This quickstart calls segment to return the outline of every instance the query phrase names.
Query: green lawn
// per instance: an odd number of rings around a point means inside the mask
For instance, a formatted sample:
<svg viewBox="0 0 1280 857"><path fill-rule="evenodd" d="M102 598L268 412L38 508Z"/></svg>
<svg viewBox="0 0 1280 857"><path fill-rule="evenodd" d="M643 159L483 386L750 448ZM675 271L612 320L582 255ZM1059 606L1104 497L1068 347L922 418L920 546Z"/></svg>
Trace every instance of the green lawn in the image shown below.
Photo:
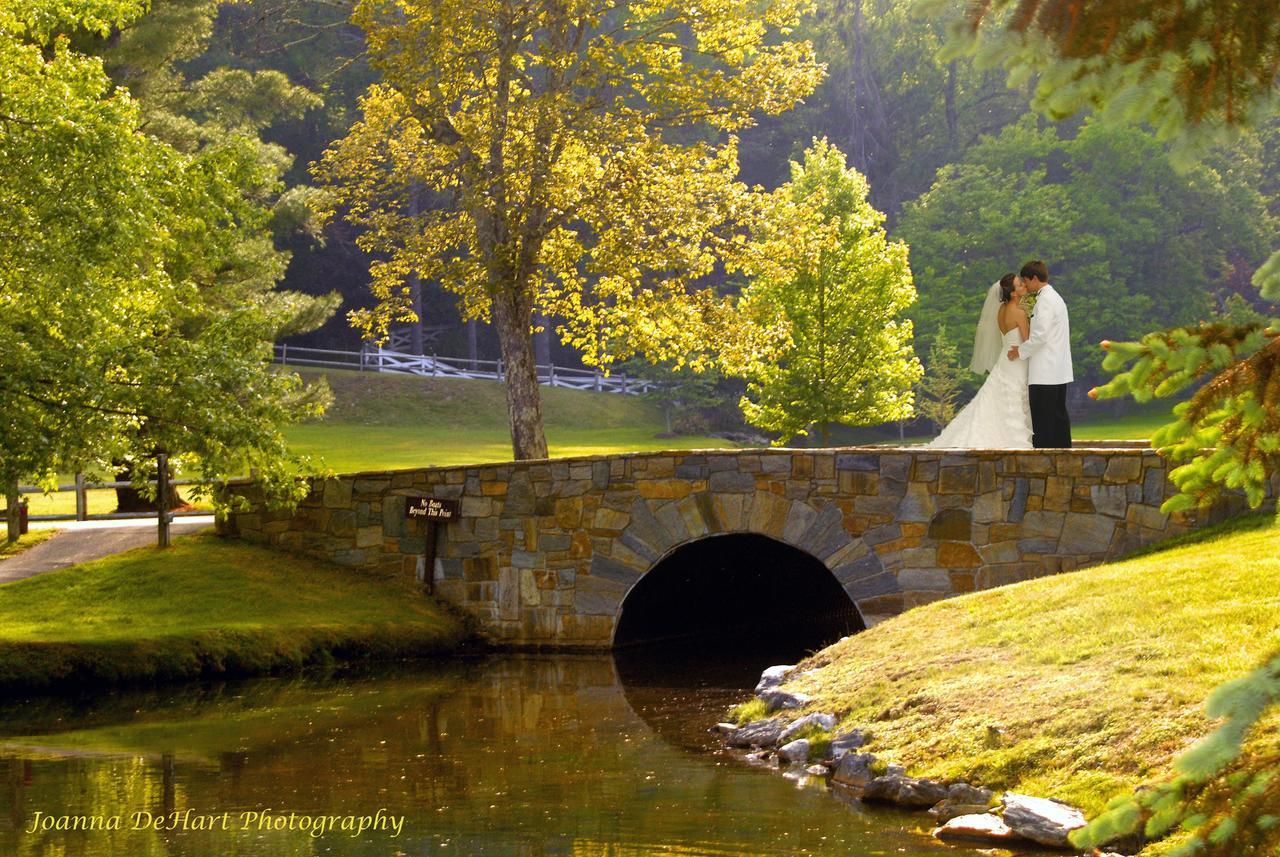
<svg viewBox="0 0 1280 857"><path fill-rule="evenodd" d="M1130 793L1138 784L1169 775L1171 759L1212 728L1203 711L1210 690L1255 668L1280 648L1280 557L1271 516L1253 516L1160 550L1092 569L1026 582L922 606L826 649L801 666L815 671L789 685L816 698L811 710L838 712L844 724L870 729L870 751L919 775L970 782L1065 800L1095 813L1112 797ZM1280 725L1274 718L1266 725L1272 736ZM990 729L1001 730L997 741L988 738Z"/></svg>
<svg viewBox="0 0 1280 857"><path fill-rule="evenodd" d="M286 435L297 450L316 457L337 472L508 461L512 458L504 388L495 381L425 378L403 375L303 370L308 378L324 375L334 392L334 403L323 421L290 427ZM545 387L541 390L543 413L551 455L558 457L633 451L724 447L733 445L721 439L700 436L660 437L666 426L660 407L640 397Z"/></svg>
<svg viewBox="0 0 1280 857"><path fill-rule="evenodd" d="M43 686L89 681L123 681L184 678L202 675L265 673L331 659L385 658L447 650L459 644L464 635L460 622L409 584L210 535L179 538L171 549L143 548L67 569L0 586L0 686Z"/></svg>

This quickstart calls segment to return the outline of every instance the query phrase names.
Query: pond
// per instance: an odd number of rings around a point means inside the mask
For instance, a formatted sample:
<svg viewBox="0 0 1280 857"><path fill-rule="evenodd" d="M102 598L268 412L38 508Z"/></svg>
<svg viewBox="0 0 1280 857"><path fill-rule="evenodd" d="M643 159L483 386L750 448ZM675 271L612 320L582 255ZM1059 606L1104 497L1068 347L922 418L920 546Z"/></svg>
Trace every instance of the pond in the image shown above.
<svg viewBox="0 0 1280 857"><path fill-rule="evenodd" d="M0 713L0 811L0 854L220 857L306 855L785 855L978 854L976 850L941 846L927 836L928 817L867 808L829 792L821 779L790 779L717 751L707 730L759 675L759 662L714 660L714 669L652 649L633 657L505 655L386 669L100 694L90 699L44 698L9 704Z"/></svg>

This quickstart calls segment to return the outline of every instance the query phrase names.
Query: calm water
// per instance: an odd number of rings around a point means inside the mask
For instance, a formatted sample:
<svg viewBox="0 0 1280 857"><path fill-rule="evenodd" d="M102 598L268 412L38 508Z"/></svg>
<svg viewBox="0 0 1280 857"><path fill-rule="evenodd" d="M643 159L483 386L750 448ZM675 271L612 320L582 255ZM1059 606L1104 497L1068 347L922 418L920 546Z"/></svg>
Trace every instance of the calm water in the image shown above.
<svg viewBox="0 0 1280 857"><path fill-rule="evenodd" d="M610 656L507 656L339 678L293 678L115 694L89 702L37 699L0 709L0 855L227 857L231 855L605 855L976 854L980 852L937 845L925 835L925 817L866 810L827 791L821 781L797 782L707 750L706 728L758 673L758 663L727 672L700 670L654 655L617 662ZM123 829L26 831L41 817L60 822L68 815ZM149 818L176 822L177 830L131 829ZM310 828L319 822L339 827L316 836Z"/></svg>

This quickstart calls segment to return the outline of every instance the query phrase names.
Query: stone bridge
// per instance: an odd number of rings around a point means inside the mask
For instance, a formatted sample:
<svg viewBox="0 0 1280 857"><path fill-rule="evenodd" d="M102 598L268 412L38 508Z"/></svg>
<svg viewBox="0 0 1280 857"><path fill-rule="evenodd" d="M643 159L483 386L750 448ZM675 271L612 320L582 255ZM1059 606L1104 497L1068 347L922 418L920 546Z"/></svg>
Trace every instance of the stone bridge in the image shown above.
<svg viewBox="0 0 1280 857"><path fill-rule="evenodd" d="M311 494L294 513L265 511L259 502L220 525L223 532L370 571L418 577L443 599L472 614L495 642L528 645L606 647L619 642L629 609L640 603L694 616L711 611L734 583L713 579L756 563L753 580L775 581L761 607L767 617L771 599L799 590L808 598L852 604L863 626L932 600L1096 564L1197 525L1195 518L1158 511L1170 491L1166 463L1152 450L1135 446L1046 451L950 451L881 447L808 450L772 449L666 452L352 474L315 482ZM426 523L406 519L404 496L444 497L460 502L461 518L441 524L429 580L424 560ZM719 555L732 556L728 569L712 569ZM645 587L668 575L666 590Z"/></svg>

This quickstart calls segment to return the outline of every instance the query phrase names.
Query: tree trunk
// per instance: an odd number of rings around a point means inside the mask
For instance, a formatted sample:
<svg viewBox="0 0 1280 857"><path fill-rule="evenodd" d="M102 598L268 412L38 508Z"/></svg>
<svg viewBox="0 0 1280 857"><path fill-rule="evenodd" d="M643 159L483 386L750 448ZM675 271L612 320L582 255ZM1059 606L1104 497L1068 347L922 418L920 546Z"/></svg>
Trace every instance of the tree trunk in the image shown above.
<svg viewBox="0 0 1280 857"><path fill-rule="evenodd" d="M478 355L478 323L476 319L472 319L467 322L467 340L469 368L474 371L477 369Z"/></svg>
<svg viewBox="0 0 1280 857"><path fill-rule="evenodd" d="M958 146L958 117L956 105L957 75L957 61L953 60L948 64L945 97L945 115L950 146L954 149Z"/></svg>
<svg viewBox="0 0 1280 857"><path fill-rule="evenodd" d="M6 517L7 541L14 542L19 538L19 503L20 497L18 489L19 485L17 477L7 481L5 485L6 505L7 512Z"/></svg>
<svg viewBox="0 0 1280 857"><path fill-rule="evenodd" d="M410 353L420 356L424 354L424 329L422 290L422 282L416 271L407 278L410 291L411 308L417 318L410 328ZM409 215L415 218L419 215L419 188L415 186L411 190L409 196Z"/></svg>
<svg viewBox="0 0 1280 857"><path fill-rule="evenodd" d="M424 355L424 343L422 293L422 283L420 278L415 274L408 278L412 309L417 318L410 328L410 353L420 356Z"/></svg>
<svg viewBox="0 0 1280 857"><path fill-rule="evenodd" d="M493 318L498 334L505 374L505 381L514 460L540 459L548 458L548 447L545 437L531 331L532 308L518 296L505 293L494 296L492 310Z"/></svg>
<svg viewBox="0 0 1280 857"><path fill-rule="evenodd" d="M148 498L137 489L131 486L115 488L117 499L116 513L152 512L158 511L156 503ZM171 511L186 506L185 502L180 498L177 488L171 485L168 492L168 502L166 507ZM116 468L117 481L129 481L132 477L132 467L124 462L117 460L112 463Z"/></svg>

